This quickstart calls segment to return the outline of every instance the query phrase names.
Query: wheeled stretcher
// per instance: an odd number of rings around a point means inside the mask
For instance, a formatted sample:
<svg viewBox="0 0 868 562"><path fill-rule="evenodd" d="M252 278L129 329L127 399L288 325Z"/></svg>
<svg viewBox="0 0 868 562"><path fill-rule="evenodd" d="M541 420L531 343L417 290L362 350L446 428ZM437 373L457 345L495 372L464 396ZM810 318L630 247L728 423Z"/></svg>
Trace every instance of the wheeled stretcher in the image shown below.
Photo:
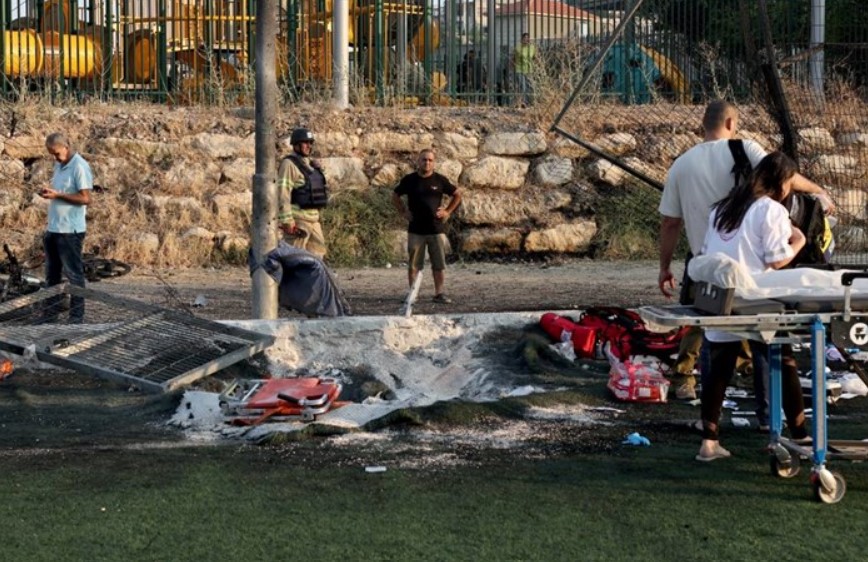
<svg viewBox="0 0 868 562"><path fill-rule="evenodd" d="M813 464L810 479L816 501L835 503L842 499L846 491L846 483L842 475L827 468L826 463L830 459L861 460L868 459L868 441L828 440L825 349L828 337L839 349L855 348L868 350L868 297L850 298L853 279L868 278L868 272L844 272L841 277L844 293L843 297L819 297L815 299L798 296L748 300L735 297L733 289L723 289L704 283L698 283L696 300L693 306L674 305L641 307L637 310L645 321L668 327L693 326L723 331L769 344L770 379L769 383L770 463L772 474L786 479L799 474L801 456L812 458ZM810 342L812 370L811 376L813 417L811 446L800 445L782 436L782 420L781 344Z"/></svg>
<svg viewBox="0 0 868 562"><path fill-rule="evenodd" d="M256 425L265 421L314 421L317 416L325 413L337 406L336 402L342 390L342 385L334 379L310 377L294 378L237 380L230 384L220 395L219 403L227 422L237 425Z"/></svg>

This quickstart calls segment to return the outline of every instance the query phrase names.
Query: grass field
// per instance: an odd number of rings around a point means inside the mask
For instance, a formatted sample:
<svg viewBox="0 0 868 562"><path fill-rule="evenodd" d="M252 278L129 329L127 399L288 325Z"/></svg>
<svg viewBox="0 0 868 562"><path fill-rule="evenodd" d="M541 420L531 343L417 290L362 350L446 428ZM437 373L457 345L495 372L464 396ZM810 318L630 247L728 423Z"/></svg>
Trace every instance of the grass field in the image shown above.
<svg viewBox="0 0 868 562"><path fill-rule="evenodd" d="M412 447L414 429L397 431L396 442L387 451L362 444L338 447L323 438L270 446L184 446L35 449L19 449L0 454L2 545L4 560L259 560L281 558L343 560L862 560L868 527L868 466L838 462L833 467L847 477L848 495L836 506L813 503L805 465L800 476L786 481L770 476L763 435L730 429L724 438L736 457L704 466L692 460L699 438L650 419L642 433L652 436L653 446L636 448L615 444L588 452L565 439L529 454L508 450L443 449L426 452L431 459L449 456L454 463L420 463L414 468L401 468L401 461L420 452ZM837 423L847 434L866 428L846 421ZM365 473L367 465L386 465L385 473ZM638 416L657 414L650 406Z"/></svg>

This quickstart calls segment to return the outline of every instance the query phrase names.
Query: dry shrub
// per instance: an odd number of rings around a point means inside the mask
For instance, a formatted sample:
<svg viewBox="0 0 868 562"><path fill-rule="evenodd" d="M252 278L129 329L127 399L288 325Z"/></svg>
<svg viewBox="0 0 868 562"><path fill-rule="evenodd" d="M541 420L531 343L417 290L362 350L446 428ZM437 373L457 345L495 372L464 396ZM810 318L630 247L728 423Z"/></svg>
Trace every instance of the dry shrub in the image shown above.
<svg viewBox="0 0 868 562"><path fill-rule="evenodd" d="M214 249L213 241L194 237L185 238L176 232L166 232L161 238L161 243L155 265L159 267L199 267L210 263Z"/></svg>
<svg viewBox="0 0 868 562"><path fill-rule="evenodd" d="M27 231L44 230L47 222L47 218L46 209L41 206L26 206L16 211L12 211L9 215L8 223L14 228Z"/></svg>
<svg viewBox="0 0 868 562"><path fill-rule="evenodd" d="M154 265L157 261L157 254L144 246L143 244L136 242L137 238L133 236L109 241L111 244L102 254L109 255L113 258L127 263L139 265ZM100 246L101 250L104 247Z"/></svg>
<svg viewBox="0 0 868 562"><path fill-rule="evenodd" d="M323 225L327 241L330 263L337 266L381 265L395 261L390 233L394 230L404 228L391 202L391 191L387 189L370 189L362 191L340 191L334 195L330 204L323 212Z"/></svg>

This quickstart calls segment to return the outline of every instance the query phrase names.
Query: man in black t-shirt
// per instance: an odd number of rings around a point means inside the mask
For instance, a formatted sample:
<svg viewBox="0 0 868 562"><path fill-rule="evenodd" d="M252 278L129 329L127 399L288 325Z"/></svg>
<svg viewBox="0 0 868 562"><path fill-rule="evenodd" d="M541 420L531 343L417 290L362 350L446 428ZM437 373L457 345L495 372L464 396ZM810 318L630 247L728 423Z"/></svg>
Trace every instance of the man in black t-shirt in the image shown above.
<svg viewBox="0 0 868 562"><path fill-rule="evenodd" d="M445 223L461 202L461 192L446 178L438 173L434 172L435 154L432 149L425 149L419 154L416 171L404 177L395 189L392 198L393 204L400 214L409 222L408 231L408 249L409 259L408 280L411 287L419 271L424 265L426 247L430 259L435 287L434 302L446 304L452 302L443 292L445 276L445 257L448 244L445 234ZM444 196L450 197L448 205L444 205ZM402 196L407 196L407 205L402 201Z"/></svg>

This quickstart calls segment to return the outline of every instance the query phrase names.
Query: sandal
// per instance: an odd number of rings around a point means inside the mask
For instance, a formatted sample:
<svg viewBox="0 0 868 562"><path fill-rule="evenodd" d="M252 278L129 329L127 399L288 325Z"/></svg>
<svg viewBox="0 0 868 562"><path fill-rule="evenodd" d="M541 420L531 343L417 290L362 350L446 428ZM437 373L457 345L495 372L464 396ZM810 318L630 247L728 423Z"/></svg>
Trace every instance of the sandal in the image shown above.
<svg viewBox="0 0 868 562"><path fill-rule="evenodd" d="M711 455L707 455L697 454L694 459L701 462L711 462L715 460L724 458L728 458L732 456L730 452L726 449L719 445L717 445Z"/></svg>

